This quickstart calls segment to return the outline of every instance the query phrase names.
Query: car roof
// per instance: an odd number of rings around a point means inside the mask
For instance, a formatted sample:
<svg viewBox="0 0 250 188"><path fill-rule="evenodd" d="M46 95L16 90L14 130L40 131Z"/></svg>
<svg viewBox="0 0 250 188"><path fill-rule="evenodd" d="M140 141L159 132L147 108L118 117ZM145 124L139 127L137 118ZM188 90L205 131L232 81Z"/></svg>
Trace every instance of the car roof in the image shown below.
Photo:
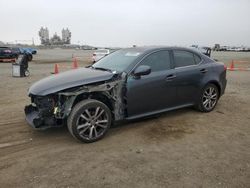
<svg viewBox="0 0 250 188"><path fill-rule="evenodd" d="M146 53L158 50L182 50L189 51L191 52L200 54L200 53L193 49L185 47L171 46L147 46L143 47L139 47L125 48L121 50L138 52L142 53Z"/></svg>
<svg viewBox="0 0 250 188"><path fill-rule="evenodd" d="M145 55L158 50L182 50L190 52L197 55L206 61L214 61L211 58L205 55L201 52L197 50L187 47L171 46L148 46L144 47L137 47L121 49L124 50L136 52L138 52L140 53L140 57L143 57Z"/></svg>
<svg viewBox="0 0 250 188"><path fill-rule="evenodd" d="M104 50L108 51L110 49L101 48L99 49L97 49L97 51L100 50Z"/></svg>

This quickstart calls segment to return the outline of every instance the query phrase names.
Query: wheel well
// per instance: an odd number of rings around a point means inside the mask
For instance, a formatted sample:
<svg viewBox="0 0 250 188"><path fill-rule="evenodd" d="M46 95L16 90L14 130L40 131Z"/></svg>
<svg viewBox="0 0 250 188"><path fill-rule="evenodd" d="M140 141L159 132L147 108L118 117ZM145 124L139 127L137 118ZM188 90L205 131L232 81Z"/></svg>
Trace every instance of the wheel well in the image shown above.
<svg viewBox="0 0 250 188"><path fill-rule="evenodd" d="M91 93L85 94L87 93L85 93L77 96L72 106L73 107L78 103L83 100L88 99L94 99L99 101L105 104L111 111L112 113L113 109L113 106L110 100L106 95L101 92L95 92Z"/></svg>
<svg viewBox="0 0 250 188"><path fill-rule="evenodd" d="M221 94L221 87L218 82L214 81L211 81L207 84L214 84L217 88L219 92L219 97Z"/></svg>

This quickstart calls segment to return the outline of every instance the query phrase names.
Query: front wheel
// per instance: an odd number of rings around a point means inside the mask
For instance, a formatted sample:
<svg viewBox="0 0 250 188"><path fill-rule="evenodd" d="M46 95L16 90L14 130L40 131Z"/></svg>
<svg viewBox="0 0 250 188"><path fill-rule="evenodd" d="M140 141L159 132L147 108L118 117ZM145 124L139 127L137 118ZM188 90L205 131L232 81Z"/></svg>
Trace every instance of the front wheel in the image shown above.
<svg viewBox="0 0 250 188"><path fill-rule="evenodd" d="M112 120L111 112L109 108L103 103L99 101L91 99L88 99L76 104L67 120L67 125L70 132L75 138L83 142L90 143L90 142L94 142L102 138L106 134L110 127Z"/></svg>
<svg viewBox="0 0 250 188"><path fill-rule="evenodd" d="M210 84L206 85L202 92L200 99L199 104L196 106L198 110L204 112L208 112L212 111L215 107L217 103L219 98L219 94L217 86L213 84Z"/></svg>

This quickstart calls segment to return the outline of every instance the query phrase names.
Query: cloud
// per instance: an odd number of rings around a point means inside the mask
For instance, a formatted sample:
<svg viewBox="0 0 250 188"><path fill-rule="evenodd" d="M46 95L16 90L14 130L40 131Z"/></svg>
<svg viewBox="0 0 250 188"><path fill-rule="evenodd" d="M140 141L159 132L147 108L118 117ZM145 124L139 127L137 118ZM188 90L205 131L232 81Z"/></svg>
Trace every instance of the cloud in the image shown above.
<svg viewBox="0 0 250 188"><path fill-rule="evenodd" d="M211 45L215 43L219 43L227 45L250 45L250 23L248 19L250 16L250 1L244 0L232 1L234 0L222 0L218 1L206 0L188 0L190 1L181 0L170 1L156 0L128 0L124 1L118 0L84 0L86 1L74 0L69 1L63 0L56 0L52 1L44 0L20 0L7 1L1 0L0 5L1 9L0 16L2 19L0 34L0 40L4 41L29 40L35 39L36 43L39 43L38 31L41 26L48 26L51 36L54 32L61 33L62 28L68 27L72 33L72 42L100 46L130 46L134 44L141 45L188 45L192 44Z"/></svg>

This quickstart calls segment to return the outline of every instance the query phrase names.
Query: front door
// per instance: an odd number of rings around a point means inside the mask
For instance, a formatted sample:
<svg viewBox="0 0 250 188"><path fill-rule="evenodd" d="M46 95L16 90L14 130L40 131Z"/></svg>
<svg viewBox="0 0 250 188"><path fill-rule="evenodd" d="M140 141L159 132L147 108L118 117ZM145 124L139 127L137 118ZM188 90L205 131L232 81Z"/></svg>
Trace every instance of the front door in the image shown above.
<svg viewBox="0 0 250 188"><path fill-rule="evenodd" d="M138 77L133 76L133 72L128 78L127 83L127 100L128 118L134 116L138 116L149 113L155 112L174 106L175 102L176 91L176 87L174 83L175 77L175 71L172 67L169 51L165 50L154 52L145 57L135 68L141 65L146 65L151 67L151 73L147 75L142 76L138 78Z"/></svg>

